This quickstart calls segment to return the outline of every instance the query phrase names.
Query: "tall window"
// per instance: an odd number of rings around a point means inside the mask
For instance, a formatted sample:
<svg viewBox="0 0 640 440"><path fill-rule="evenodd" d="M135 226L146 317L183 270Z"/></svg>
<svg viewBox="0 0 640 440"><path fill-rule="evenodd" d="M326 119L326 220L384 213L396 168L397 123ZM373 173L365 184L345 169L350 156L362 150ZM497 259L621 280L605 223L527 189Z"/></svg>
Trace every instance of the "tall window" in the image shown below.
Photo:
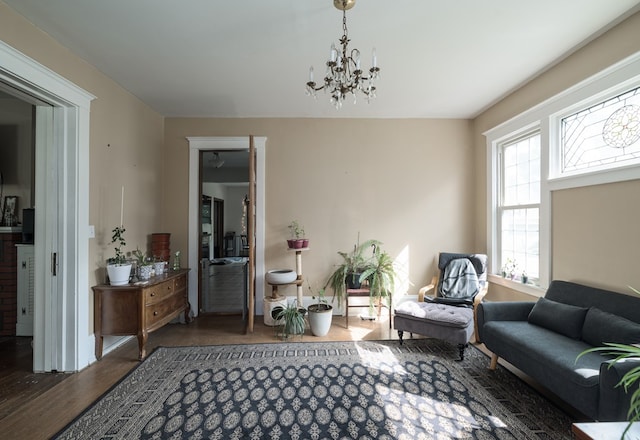
<svg viewBox="0 0 640 440"><path fill-rule="evenodd" d="M535 132L514 140L508 141L501 145L501 176L499 213L500 229L500 264L508 276L514 275L519 280L524 272L531 280L537 280L539 276L540 259L539 254L540 192L540 171L541 167L540 154L540 132Z"/></svg>

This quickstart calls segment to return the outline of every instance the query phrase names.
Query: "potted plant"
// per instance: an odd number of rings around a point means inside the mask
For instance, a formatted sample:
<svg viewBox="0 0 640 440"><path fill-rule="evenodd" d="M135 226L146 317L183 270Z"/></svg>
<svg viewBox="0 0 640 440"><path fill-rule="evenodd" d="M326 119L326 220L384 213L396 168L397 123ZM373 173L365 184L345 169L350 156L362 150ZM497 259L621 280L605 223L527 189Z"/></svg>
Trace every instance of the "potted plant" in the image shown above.
<svg viewBox="0 0 640 440"><path fill-rule="evenodd" d="M291 238L287 240L289 248L294 249L299 249L308 247L309 240L304 237L305 235L304 227L296 220L294 220L287 226L290 232Z"/></svg>
<svg viewBox="0 0 640 440"><path fill-rule="evenodd" d="M131 253L137 258L137 266L138 276L140 280L148 280L151 276L152 271L153 267L153 260L144 253L138 248Z"/></svg>
<svg viewBox="0 0 640 440"><path fill-rule="evenodd" d="M124 237L125 230L121 225L112 229L112 241L108 244L115 244L115 257L107 259L107 271L110 284L115 286L128 284L131 272L132 265L126 261L125 255L122 249L126 244Z"/></svg>
<svg viewBox="0 0 640 440"><path fill-rule="evenodd" d="M640 386L636 384L640 379L640 367L635 367L626 372L622 377L616 386L622 386L626 392L632 391L629 410L627 414L629 422L622 434L620 438L623 440L634 422L640 421ZM605 355L616 357L609 363L609 367L617 363L628 359L635 360L640 359L640 344L605 343L605 347L596 347L583 351L576 360L587 353L596 352L601 352ZM638 295L640 291L630 286L628 287Z"/></svg>
<svg viewBox="0 0 640 440"><path fill-rule="evenodd" d="M338 265L327 281L325 287L329 287L333 289L335 298L340 302L343 300L347 288L359 288L361 283L364 278L360 275L368 268L373 256L367 252L374 249L382 243L376 240L368 240L361 244L359 244L359 237L351 252L337 252L342 258L342 263Z"/></svg>
<svg viewBox="0 0 640 440"><path fill-rule="evenodd" d="M305 322L304 317L306 313L306 309L299 307L296 300L288 303L285 307L281 306L274 307L271 314L276 323L276 334L284 340L288 339L291 335L303 335L305 330Z"/></svg>
<svg viewBox="0 0 640 440"><path fill-rule="evenodd" d="M318 302L308 306L307 311L308 309L309 322L312 334L316 336L324 336L328 333L331 326L333 310L333 307L328 302L325 297L325 288L318 290L317 299ZM313 292L309 283L309 290ZM314 300L316 296L311 295Z"/></svg>
<svg viewBox="0 0 640 440"><path fill-rule="evenodd" d="M395 284L395 271L392 258L389 254L382 250L379 244L375 244L373 252L373 257L370 261L367 268L360 274L360 281L367 280L369 284L370 298L369 316L373 316L374 299L380 300L385 297L389 299L393 292Z"/></svg>

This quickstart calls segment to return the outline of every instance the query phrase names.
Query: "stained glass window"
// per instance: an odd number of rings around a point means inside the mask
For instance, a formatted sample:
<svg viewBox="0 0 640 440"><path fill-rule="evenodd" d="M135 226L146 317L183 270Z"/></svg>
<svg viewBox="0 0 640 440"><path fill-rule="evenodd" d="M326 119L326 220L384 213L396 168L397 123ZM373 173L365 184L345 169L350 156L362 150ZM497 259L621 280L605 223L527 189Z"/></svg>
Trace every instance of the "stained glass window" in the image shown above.
<svg viewBox="0 0 640 440"><path fill-rule="evenodd" d="M563 173L572 173L584 170L612 168L640 162L640 86L563 118L561 122L561 160Z"/></svg>

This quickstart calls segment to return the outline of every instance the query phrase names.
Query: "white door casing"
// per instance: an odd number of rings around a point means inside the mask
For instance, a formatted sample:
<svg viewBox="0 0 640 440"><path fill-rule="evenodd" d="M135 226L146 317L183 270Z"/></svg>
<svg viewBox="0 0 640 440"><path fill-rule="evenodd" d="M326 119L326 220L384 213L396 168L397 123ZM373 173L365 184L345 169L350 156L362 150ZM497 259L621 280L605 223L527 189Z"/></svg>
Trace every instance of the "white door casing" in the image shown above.
<svg viewBox="0 0 640 440"><path fill-rule="evenodd" d="M189 172L188 253L188 267L195 268L199 267L197 242L199 243L198 233L199 229L199 187L200 183L199 168L199 154L201 150L249 150L249 136L243 137L187 137L189 144ZM256 298L255 309L258 314L262 311L264 294L264 258L265 236L265 159L266 137L253 137L256 151L256 211L255 232L256 236L255 247L255 275L256 283L255 294ZM192 312L197 315L198 311L198 270L191 270L189 274L189 290L188 294Z"/></svg>
<svg viewBox="0 0 640 440"><path fill-rule="evenodd" d="M35 241L34 371L78 371L93 361L93 340L89 331L88 231L89 215L89 132L90 103L95 97L39 63L0 41L0 81L21 93L34 98L36 117ZM54 253L56 257L56 276L52 275Z"/></svg>

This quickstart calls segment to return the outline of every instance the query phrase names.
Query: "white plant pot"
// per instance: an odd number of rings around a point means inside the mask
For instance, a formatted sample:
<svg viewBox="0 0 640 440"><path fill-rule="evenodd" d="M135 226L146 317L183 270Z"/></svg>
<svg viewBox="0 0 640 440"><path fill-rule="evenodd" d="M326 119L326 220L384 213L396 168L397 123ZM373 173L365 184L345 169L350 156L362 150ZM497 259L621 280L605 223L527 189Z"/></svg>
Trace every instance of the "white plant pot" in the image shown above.
<svg viewBox="0 0 640 440"><path fill-rule="evenodd" d="M129 282L131 271L132 264L111 264L107 266L107 272L109 277L110 285L116 286L127 285Z"/></svg>
<svg viewBox="0 0 640 440"><path fill-rule="evenodd" d="M265 276L267 283L273 285L288 284L292 283L297 279L297 275L296 271L287 269L280 269L276 270L271 270L267 272Z"/></svg>
<svg viewBox="0 0 640 440"><path fill-rule="evenodd" d="M308 315L309 323L311 330L312 334L316 336L323 336L327 335L330 329L332 321L333 310L332 306L327 310L314 311L314 305L310 305L307 310L308 310Z"/></svg>

